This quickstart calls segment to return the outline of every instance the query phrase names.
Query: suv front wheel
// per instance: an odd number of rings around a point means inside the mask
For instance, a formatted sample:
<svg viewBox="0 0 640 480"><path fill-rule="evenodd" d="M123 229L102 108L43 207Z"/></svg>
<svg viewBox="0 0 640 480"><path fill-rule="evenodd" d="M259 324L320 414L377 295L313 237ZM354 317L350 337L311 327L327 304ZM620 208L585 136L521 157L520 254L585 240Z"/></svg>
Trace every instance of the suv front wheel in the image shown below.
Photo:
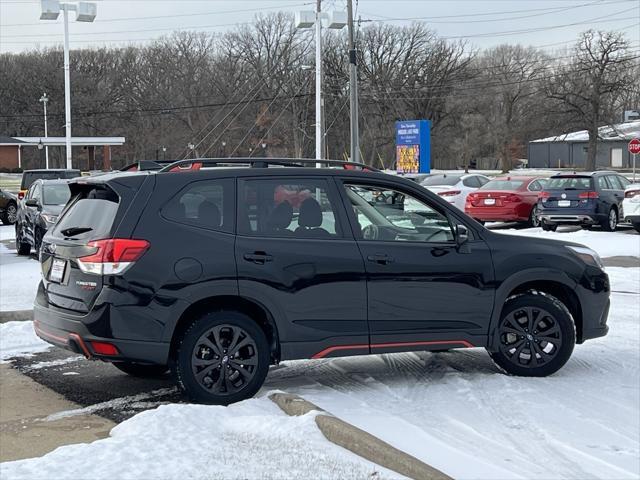
<svg viewBox="0 0 640 480"><path fill-rule="evenodd" d="M269 347L265 333L252 319L243 313L232 311L219 311L206 314L195 322L185 331L178 347L175 371L179 386L192 400L204 403L226 405L252 397L262 385L268 372L270 357Z"/></svg>
<svg viewBox="0 0 640 480"><path fill-rule="evenodd" d="M567 308L557 299L546 294L529 292L510 298L505 304L494 342L494 351L489 351L491 358L498 367L512 375L541 377L555 373L567 362L572 353L576 340L575 325Z"/></svg>

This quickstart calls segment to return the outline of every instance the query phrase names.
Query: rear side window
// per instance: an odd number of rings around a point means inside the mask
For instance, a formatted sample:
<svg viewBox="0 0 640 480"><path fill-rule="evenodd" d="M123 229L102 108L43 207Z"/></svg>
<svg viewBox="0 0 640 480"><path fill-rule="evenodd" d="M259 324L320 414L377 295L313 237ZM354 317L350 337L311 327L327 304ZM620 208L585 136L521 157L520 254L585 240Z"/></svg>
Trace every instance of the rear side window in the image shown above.
<svg viewBox="0 0 640 480"><path fill-rule="evenodd" d="M480 187L481 185L480 181L479 181L478 177L473 176L471 177L465 178L463 181L463 185L467 187L476 188Z"/></svg>
<svg viewBox="0 0 640 480"><path fill-rule="evenodd" d="M619 177L615 175L610 175L612 176L607 176L607 179L612 189L617 190L621 190L625 189Z"/></svg>
<svg viewBox="0 0 640 480"><path fill-rule="evenodd" d="M607 177L602 176L597 178L597 185L599 190L604 190L611 189L611 187L609 183L606 178Z"/></svg>
<svg viewBox="0 0 640 480"><path fill-rule="evenodd" d="M52 231L54 236L84 240L93 240L109 238L119 204L119 198L109 187L97 187L78 193L71 201Z"/></svg>
<svg viewBox="0 0 640 480"><path fill-rule="evenodd" d="M240 196L238 212L238 230L240 234L276 237L307 238L329 239L341 236L337 223L334 206L329 198L327 181L319 179L285 178L287 179L267 179L245 180L240 182Z"/></svg>
<svg viewBox="0 0 640 480"><path fill-rule="evenodd" d="M205 180L194 182L185 187L168 202L162 209L162 216L169 220L194 226L229 233L233 232L233 213L234 181L230 179L217 179L213 180Z"/></svg>
<svg viewBox="0 0 640 480"><path fill-rule="evenodd" d="M550 190L555 189L563 189L584 190L588 190L593 189L592 177L552 177L548 182L545 187L545 188Z"/></svg>

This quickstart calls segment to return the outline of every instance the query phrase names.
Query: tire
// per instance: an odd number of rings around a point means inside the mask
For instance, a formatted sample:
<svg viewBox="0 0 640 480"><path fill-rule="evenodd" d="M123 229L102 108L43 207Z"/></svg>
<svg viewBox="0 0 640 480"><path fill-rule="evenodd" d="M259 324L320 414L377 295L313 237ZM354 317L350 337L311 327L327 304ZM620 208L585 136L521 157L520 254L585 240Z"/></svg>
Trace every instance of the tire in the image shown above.
<svg viewBox="0 0 640 480"><path fill-rule="evenodd" d="M205 315L193 323L184 333L180 339L174 369L178 384L190 399L196 402L220 405L227 405L252 397L261 387L266 377L270 361L270 351L266 336L256 322L246 315L235 311L217 311ZM233 354L240 355L235 361Z"/></svg>
<svg viewBox="0 0 640 480"><path fill-rule="evenodd" d="M17 254L22 256L26 256L30 254L31 249L31 245L30 244L26 242L22 242L22 237L19 233L19 229L16 225L16 244Z"/></svg>
<svg viewBox="0 0 640 480"><path fill-rule="evenodd" d="M36 227L35 234L35 242L34 249L36 256L38 256L42 242L43 237L44 235L41 229L37 228Z"/></svg>
<svg viewBox="0 0 640 480"><path fill-rule="evenodd" d="M17 205L12 201L7 204L1 219L3 224L8 225L12 225L16 223L17 213Z"/></svg>
<svg viewBox="0 0 640 480"><path fill-rule="evenodd" d="M576 340L575 324L566 306L554 297L541 293L529 293L513 296L504 305L499 324L495 332L494 343L495 351L489 351L489 355L497 366L509 375L539 377L548 376L558 371L569 359L573 351Z"/></svg>
<svg viewBox="0 0 640 480"><path fill-rule="evenodd" d="M535 204L532 209L530 213L529 219L526 226L530 227L535 228L539 227L541 223L538 217L538 208L537 204Z"/></svg>
<svg viewBox="0 0 640 480"><path fill-rule="evenodd" d="M615 208L613 206L609 211L607 219L602 222L601 226L604 231L612 232L616 230L617 225L618 221L618 214Z"/></svg>
<svg viewBox="0 0 640 480"><path fill-rule="evenodd" d="M558 225L556 224L552 224L546 223L543 219L540 223L543 231L550 231L555 232L557 229Z"/></svg>
<svg viewBox="0 0 640 480"><path fill-rule="evenodd" d="M634 229L639 233L640 233L640 223L634 223L632 224Z"/></svg>
<svg viewBox="0 0 640 480"><path fill-rule="evenodd" d="M129 362L114 362L113 366L125 373L132 376L144 378L157 377L164 375L170 369L166 366L162 365L152 365Z"/></svg>

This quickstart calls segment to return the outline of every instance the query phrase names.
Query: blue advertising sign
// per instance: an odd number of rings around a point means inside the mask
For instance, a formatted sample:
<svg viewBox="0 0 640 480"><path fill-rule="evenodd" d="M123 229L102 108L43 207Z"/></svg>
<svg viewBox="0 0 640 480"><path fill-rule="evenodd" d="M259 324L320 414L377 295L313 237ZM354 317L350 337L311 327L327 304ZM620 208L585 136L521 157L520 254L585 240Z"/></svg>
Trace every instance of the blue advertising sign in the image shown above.
<svg viewBox="0 0 640 480"><path fill-rule="evenodd" d="M430 173L430 159L431 155L430 142L430 132L431 122L428 120L415 120L411 121L396 121L396 166L398 173Z"/></svg>

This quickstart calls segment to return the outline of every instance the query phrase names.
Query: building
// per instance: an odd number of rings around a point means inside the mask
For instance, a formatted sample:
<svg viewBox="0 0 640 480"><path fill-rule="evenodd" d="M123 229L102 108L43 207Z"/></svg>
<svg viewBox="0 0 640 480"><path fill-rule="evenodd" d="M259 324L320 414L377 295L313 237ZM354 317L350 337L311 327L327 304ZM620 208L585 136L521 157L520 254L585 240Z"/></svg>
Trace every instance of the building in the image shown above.
<svg viewBox="0 0 640 480"><path fill-rule="evenodd" d="M588 145L588 134L587 130L583 130L562 135L540 139L529 142L528 147L528 167L533 168L584 168L586 164ZM628 122L599 128L599 138L596 157L596 168L626 169L632 167L632 157L628 151L628 144L631 139L640 137L640 120Z"/></svg>
<svg viewBox="0 0 640 480"><path fill-rule="evenodd" d="M25 143L12 137L0 136L0 169L10 170L18 167L21 163L20 154L21 156L21 145Z"/></svg>
<svg viewBox="0 0 640 480"><path fill-rule="evenodd" d="M0 136L0 169L6 169L11 170L24 167L23 156L25 149L35 149L40 150L40 160L38 165L30 165L31 168L45 168L44 159L44 148L48 146L51 154L54 148L60 149L62 155L58 155L64 162L65 137L12 137ZM73 153L73 167L83 170L95 170L96 156L96 147L102 147L102 168L110 170L111 162L111 147L123 145L126 137L72 137L71 142ZM63 164L55 165L50 161L50 168L64 168ZM82 155L77 154L79 146L83 151Z"/></svg>

